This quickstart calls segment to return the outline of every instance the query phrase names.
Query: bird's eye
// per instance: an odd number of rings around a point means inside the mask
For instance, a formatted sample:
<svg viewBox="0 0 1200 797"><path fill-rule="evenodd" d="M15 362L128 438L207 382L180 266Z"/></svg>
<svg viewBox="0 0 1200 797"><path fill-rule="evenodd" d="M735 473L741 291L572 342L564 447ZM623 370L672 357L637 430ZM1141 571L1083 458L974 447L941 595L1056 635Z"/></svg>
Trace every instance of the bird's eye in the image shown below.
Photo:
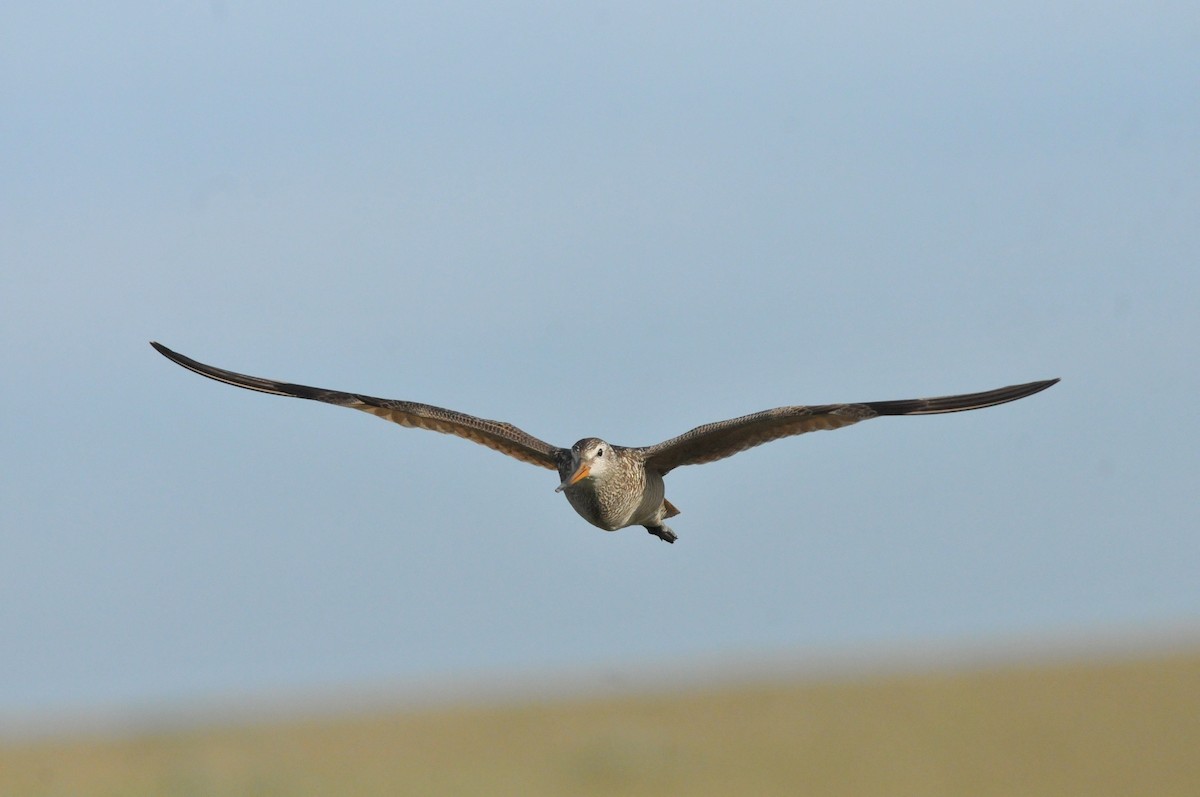
<svg viewBox="0 0 1200 797"><path fill-rule="evenodd" d="M604 449L600 447L597 451L597 457L602 457L604 454Z"/></svg>

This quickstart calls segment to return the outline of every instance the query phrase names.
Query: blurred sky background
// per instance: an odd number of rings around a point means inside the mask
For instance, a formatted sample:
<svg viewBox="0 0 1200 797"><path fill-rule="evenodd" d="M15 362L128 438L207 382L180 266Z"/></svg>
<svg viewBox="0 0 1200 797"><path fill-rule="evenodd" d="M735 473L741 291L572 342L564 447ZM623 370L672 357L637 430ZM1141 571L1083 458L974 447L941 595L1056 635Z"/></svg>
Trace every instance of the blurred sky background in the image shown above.
<svg viewBox="0 0 1200 797"><path fill-rule="evenodd" d="M796 3L223 3L9 3L0 35L0 322L5 389L0 394L0 719L96 709L143 710L180 703L502 673L635 672L694 661L1163 630L1200 639L1200 419L1200 9L1193 3L922 3L865 7ZM881 420L777 443L668 478L680 542L669 547L638 528L608 535L586 524L554 490L556 476L454 438L387 425L358 413L233 389L187 373L152 351L150 338L216 366L290 381L447 406L513 423L560 446L592 434L629 446L652 443L706 422L785 404L892 399L972 391L1060 375L1062 384L1016 404L955 416Z"/></svg>

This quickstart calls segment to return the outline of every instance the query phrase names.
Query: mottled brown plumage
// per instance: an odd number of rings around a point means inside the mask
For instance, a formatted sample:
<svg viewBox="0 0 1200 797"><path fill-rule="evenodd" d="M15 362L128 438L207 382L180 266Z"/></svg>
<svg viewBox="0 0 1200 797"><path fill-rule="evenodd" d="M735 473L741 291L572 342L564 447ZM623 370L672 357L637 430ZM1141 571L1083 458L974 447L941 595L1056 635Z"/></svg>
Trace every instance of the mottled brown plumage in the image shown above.
<svg viewBox="0 0 1200 797"><path fill-rule="evenodd" d="M1044 390L1059 381L1054 379L1011 386L990 391L933 398L847 404L781 407L697 427L675 438L647 447L616 447L596 438L584 438L568 449L556 447L508 423L486 419L430 405L336 391L254 377L206 365L152 342L152 347L177 364L216 381L265 393L309 399L360 410L404 426L457 435L533 465L557 470L561 481L557 490L564 491L572 507L589 523L609 531L640 524L667 543L678 539L661 521L680 513L664 496L663 476L677 467L715 461L773 440L817 430L836 429L878 416L937 414L973 410L1013 401Z"/></svg>

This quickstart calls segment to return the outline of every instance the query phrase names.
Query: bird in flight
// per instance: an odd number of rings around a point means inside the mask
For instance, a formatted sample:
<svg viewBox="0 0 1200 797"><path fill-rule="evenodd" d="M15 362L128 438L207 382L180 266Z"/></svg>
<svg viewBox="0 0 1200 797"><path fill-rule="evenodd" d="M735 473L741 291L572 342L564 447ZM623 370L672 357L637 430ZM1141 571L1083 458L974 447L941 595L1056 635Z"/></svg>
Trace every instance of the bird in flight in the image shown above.
<svg viewBox="0 0 1200 797"><path fill-rule="evenodd" d="M663 521L680 513L665 497L663 477L676 467L712 462L777 439L813 431L838 429L874 417L952 413L994 406L1030 396L1059 382L1058 378L1010 386L984 392L920 399L806 406L786 406L699 426L681 435L647 447L616 446L595 437L583 438L569 448L556 447L509 424L421 403L380 398L277 381L236 373L195 361L156 342L150 342L157 351L180 366L217 381L259 392L314 400L363 411L401 425L456 435L528 463L557 471L560 482L555 492L563 492L576 513L606 532L639 525L663 541L673 544L678 537Z"/></svg>

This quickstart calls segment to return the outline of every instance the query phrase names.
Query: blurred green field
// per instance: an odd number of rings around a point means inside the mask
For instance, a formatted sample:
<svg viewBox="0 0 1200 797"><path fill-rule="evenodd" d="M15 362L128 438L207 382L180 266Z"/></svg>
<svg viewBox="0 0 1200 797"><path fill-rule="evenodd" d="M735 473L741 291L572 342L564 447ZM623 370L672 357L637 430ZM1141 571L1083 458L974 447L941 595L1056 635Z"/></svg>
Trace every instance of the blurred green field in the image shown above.
<svg viewBox="0 0 1200 797"><path fill-rule="evenodd" d="M0 793L3 797L186 795L714 795L955 795L1081 795L1092 796L1200 795L1200 654L1174 654L1132 661L1069 663L931 674L723 687L659 695L532 702L521 705L462 707L185 730L121 738L86 737L45 740L0 748Z"/></svg>

